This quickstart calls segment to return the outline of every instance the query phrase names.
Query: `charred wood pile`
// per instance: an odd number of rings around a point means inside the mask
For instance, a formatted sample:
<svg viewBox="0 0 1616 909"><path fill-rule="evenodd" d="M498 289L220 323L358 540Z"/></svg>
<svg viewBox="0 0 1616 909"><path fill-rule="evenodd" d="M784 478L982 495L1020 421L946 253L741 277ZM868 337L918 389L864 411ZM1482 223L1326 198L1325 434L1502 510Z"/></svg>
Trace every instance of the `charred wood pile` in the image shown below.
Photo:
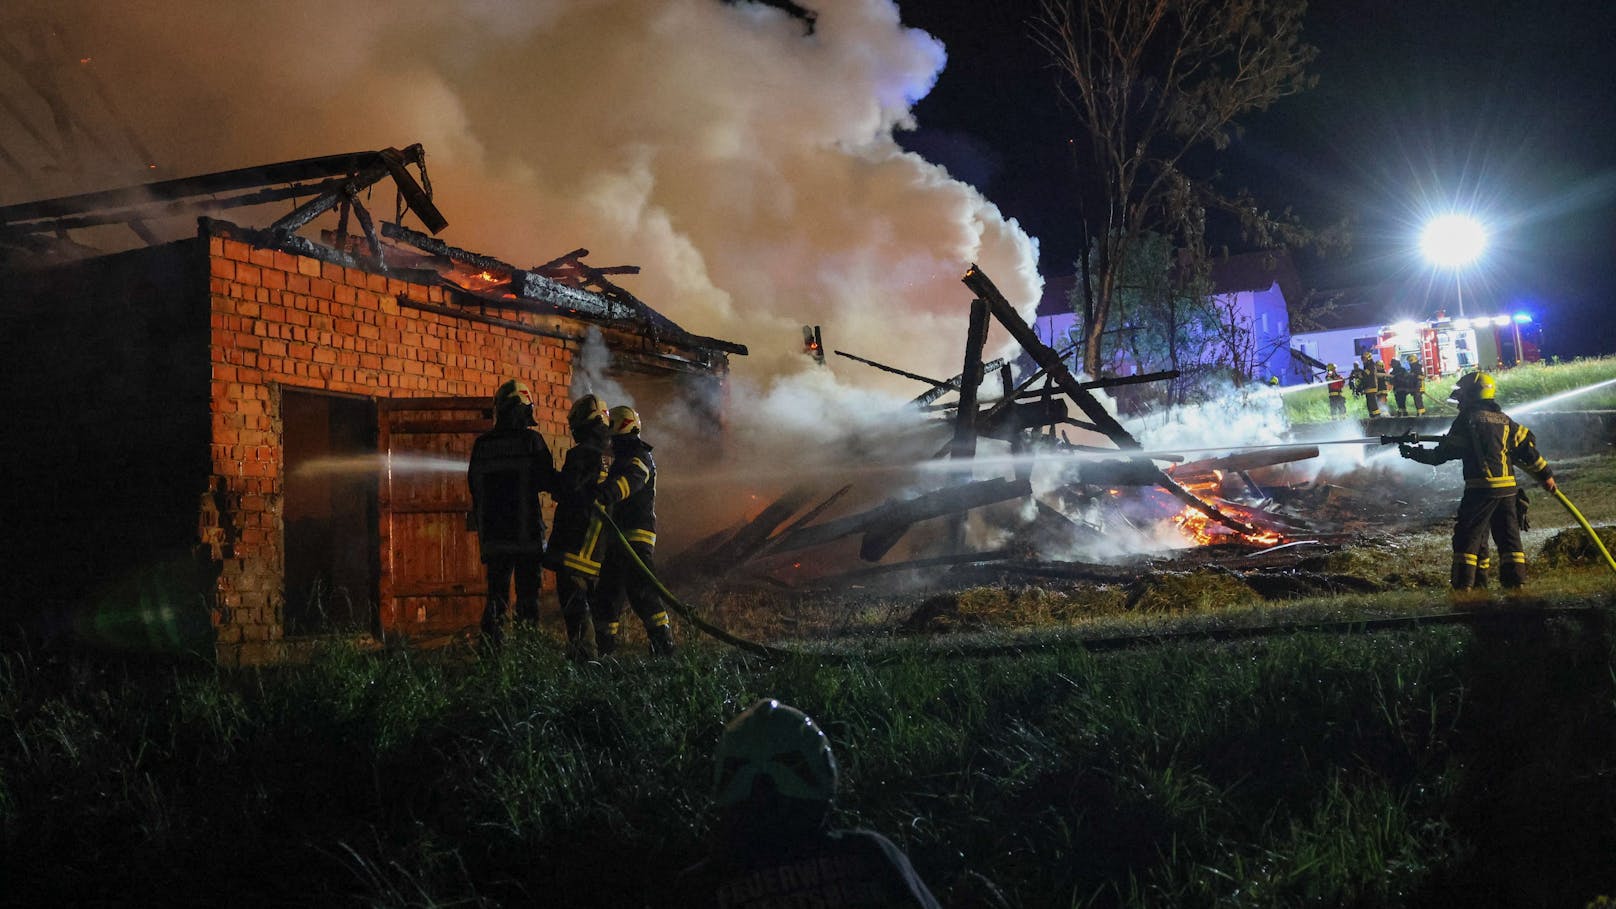
<svg viewBox="0 0 1616 909"><path fill-rule="evenodd" d="M973 294L960 373L947 379L927 376L838 349L836 355L928 386L909 407L941 419L935 425L948 441L897 486L905 493L874 504L852 505L848 486L827 490L800 483L774 498L749 519L678 554L667 566L670 577L743 585L758 583L819 591L878 588L889 583L967 585L1057 582L1134 585L1143 572L1222 570L1257 591L1277 595L1365 589L1363 581L1331 574L1323 557L1366 525L1365 510L1347 491L1286 475L1289 466L1319 456L1317 445L1272 445L1200 456L1146 451L1092 391L1174 378L1176 372L1081 380L1066 366L1071 349L1058 352L1043 342L980 269L973 266L962 279ZM1003 360L983 361L989 326L997 322L1033 364L1018 380ZM1010 458L981 455L981 440L992 440L997 452L1008 442ZM979 389L996 372L998 396L979 401ZM1165 528L1173 539L1145 543ZM1045 474L1034 483L1034 462Z"/></svg>

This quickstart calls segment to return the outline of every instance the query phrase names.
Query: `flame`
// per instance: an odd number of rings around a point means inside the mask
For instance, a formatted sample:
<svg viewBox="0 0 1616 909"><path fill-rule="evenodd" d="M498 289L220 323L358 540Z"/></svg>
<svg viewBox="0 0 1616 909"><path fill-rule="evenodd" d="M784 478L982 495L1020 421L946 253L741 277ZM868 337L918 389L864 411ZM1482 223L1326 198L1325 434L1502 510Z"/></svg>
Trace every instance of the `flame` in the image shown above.
<svg viewBox="0 0 1616 909"><path fill-rule="evenodd" d="M1169 520L1195 545L1207 545L1229 541L1233 538L1256 545L1269 546L1284 542L1285 538L1277 532L1262 530L1248 534L1242 534L1214 522L1208 515L1192 506L1187 505Z"/></svg>

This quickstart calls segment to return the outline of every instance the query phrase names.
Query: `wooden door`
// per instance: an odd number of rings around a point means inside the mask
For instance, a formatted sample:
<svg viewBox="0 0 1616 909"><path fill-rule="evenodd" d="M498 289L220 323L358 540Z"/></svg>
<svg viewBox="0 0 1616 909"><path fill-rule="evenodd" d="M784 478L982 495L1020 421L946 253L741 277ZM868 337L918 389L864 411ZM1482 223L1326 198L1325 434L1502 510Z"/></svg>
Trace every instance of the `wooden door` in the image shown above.
<svg viewBox="0 0 1616 909"><path fill-rule="evenodd" d="M479 624L486 588L475 533L466 527L471 502L465 473L475 438L492 426L491 405L487 397L391 398L378 400L378 445L387 458L378 492L380 565L378 588L382 634L415 638L450 634Z"/></svg>

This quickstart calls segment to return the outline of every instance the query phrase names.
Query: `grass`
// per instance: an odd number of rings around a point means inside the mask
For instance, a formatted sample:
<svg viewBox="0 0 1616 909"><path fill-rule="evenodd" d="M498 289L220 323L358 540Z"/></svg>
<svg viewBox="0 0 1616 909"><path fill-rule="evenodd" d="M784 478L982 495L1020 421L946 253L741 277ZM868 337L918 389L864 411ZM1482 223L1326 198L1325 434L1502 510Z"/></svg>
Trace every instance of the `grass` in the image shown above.
<svg viewBox="0 0 1616 909"><path fill-rule="evenodd" d="M541 904L652 905L670 877L702 856L713 818L708 799L712 751L725 721L758 697L775 696L806 709L828 729L845 773L835 821L882 830L903 846L945 905L1041 906L1583 906L1616 890L1616 603L1608 570L1597 564L1545 565L1538 555L1571 518L1537 494L1527 541L1543 611L1495 623L1225 640L1169 639L1178 634L1445 612L1446 524L1333 555L1328 570L1377 578L1395 570L1407 583L1382 592L1264 603L1227 574L1162 575L1127 585L980 587L949 594L950 638L885 633L915 605L895 599L802 605L779 593L714 610L730 617L760 614L771 638L845 634L831 657L766 665L695 640L671 663L632 658L589 672L564 663L553 630L517 633L500 656L323 646L306 665L250 670L12 650L0 658L0 904L483 906ZM1557 464L1565 487L1595 523L1616 520L1616 458L1588 457ZM1155 645L1107 652L1083 644L1095 637L1163 635Z"/></svg>
<svg viewBox="0 0 1616 909"><path fill-rule="evenodd" d="M1559 364L1531 363L1493 373L1498 384L1497 399L1506 409L1595 383L1616 378L1616 356L1575 360ZM1330 418L1326 390L1322 386L1285 394L1286 415L1292 423L1329 422ZM1589 410L1616 409L1616 384L1546 405L1548 410ZM1429 414L1452 416L1456 411L1446 400L1457 377L1451 376L1427 381L1426 404ZM1347 398L1350 417L1364 417L1363 400L1349 394Z"/></svg>
<svg viewBox="0 0 1616 909"><path fill-rule="evenodd" d="M544 902L644 906L677 869L699 858L712 819L706 796L713 745L725 720L759 696L776 695L820 718L832 736L846 776L837 821L882 829L903 845L946 905L985 900L984 874L1017 906L1364 905L1576 905L1616 889L1615 703L1611 636L1605 627L1541 618L1488 631L1453 627L1353 636L1313 634L1239 643L1181 643L1119 653L1090 654L1069 631L1042 636L1016 657L948 658L920 642L831 663L754 664L712 647L692 646L674 663L625 662L594 673L564 665L549 637L521 634L501 657L479 661L394 650L371 655L333 646L306 666L238 672L13 653L0 662L0 876L19 903L489 905ZM1259 609L1102 620L1133 631L1266 621ZM1396 610L1397 602L1378 594L1347 603L1298 604L1291 613ZM1566 593L1555 602L1606 602L1609 596Z"/></svg>

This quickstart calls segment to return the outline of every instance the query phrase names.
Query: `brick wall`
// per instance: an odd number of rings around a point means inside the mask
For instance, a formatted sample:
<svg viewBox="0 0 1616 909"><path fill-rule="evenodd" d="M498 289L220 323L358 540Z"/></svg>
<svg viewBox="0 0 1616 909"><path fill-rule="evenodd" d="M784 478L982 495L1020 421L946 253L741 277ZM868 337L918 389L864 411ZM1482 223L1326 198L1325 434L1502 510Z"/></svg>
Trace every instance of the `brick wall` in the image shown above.
<svg viewBox="0 0 1616 909"><path fill-rule="evenodd" d="M175 557L197 559L202 588L178 605L211 618L220 662L238 664L277 658L283 649L285 584L282 388L381 398L488 397L505 378L520 377L534 389L538 427L554 451L564 450L573 359L587 325L578 320L493 306L471 318L450 290L422 278L419 283L284 250L275 236L203 218L197 239L52 268L0 274L0 347L7 425L0 439L5 521L0 522L0 544L18 568L0 621L28 620L23 607L57 622L95 589ZM713 374L658 358L657 343L620 329L604 332L620 366L676 381L721 381L722 366Z"/></svg>
<svg viewBox="0 0 1616 909"><path fill-rule="evenodd" d="M224 568L219 579L221 661L235 663L274 658L283 635L282 428L278 410L279 386L380 397L488 396L506 377L519 376L533 388L540 431L555 451L564 447L572 361L580 343L400 305L399 298L430 306L448 304L444 287L417 283L252 244L254 234L212 221L206 225L211 326L211 508L204 509L202 535ZM567 319L509 311L496 315L536 330L578 336L584 327Z"/></svg>

